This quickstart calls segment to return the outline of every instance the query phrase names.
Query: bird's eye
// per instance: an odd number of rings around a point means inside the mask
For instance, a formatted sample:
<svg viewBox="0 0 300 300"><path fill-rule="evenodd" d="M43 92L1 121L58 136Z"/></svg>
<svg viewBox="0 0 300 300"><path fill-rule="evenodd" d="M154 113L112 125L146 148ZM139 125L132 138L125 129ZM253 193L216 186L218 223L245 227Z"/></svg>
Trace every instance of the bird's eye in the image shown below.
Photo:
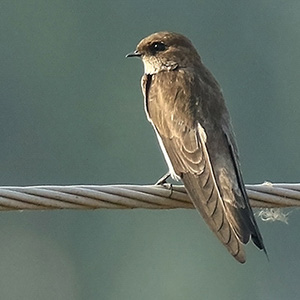
<svg viewBox="0 0 300 300"><path fill-rule="evenodd" d="M166 49L166 45L164 43L160 42L154 42L150 47L152 52L155 53L155 52L164 51Z"/></svg>

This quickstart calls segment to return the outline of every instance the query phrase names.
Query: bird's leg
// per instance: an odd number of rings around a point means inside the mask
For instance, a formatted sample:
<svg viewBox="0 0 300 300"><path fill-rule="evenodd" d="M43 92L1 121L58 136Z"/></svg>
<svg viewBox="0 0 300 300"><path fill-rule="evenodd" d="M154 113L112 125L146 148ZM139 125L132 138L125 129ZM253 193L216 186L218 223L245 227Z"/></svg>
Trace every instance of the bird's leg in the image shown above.
<svg viewBox="0 0 300 300"><path fill-rule="evenodd" d="M171 175L169 171L168 173L167 173L158 180L155 184L155 185L159 185L170 190L170 194L169 197L171 197L173 192L173 188L172 184L167 182L167 180Z"/></svg>
<svg viewBox="0 0 300 300"><path fill-rule="evenodd" d="M161 185L165 186L163 185L167 184L167 180L170 176L171 175L169 171L168 173L167 173L158 180L155 184L156 185Z"/></svg>

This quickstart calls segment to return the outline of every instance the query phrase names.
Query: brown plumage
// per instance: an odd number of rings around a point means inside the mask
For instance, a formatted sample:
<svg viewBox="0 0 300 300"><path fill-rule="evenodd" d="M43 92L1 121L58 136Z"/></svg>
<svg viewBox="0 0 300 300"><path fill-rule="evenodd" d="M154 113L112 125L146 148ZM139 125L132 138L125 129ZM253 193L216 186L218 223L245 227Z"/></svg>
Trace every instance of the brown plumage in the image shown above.
<svg viewBox="0 0 300 300"><path fill-rule="evenodd" d="M211 229L226 248L240 262L245 262L245 252L242 244L247 243L251 237L256 246L266 252L263 241L255 220L248 200L239 166L238 153L227 109L218 83L202 63L199 55L189 40L185 37L179 34L168 32L159 32L148 36L139 43L136 51L128 56L141 56L146 71L142 79L142 88L144 96L146 113L156 132L171 174L174 179L181 179L193 203Z"/></svg>

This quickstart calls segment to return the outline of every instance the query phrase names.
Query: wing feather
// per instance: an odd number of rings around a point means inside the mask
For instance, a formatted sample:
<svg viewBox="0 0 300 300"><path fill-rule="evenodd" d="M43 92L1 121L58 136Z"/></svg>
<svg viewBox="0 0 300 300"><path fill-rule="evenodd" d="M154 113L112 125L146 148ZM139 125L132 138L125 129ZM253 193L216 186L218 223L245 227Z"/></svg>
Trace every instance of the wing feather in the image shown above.
<svg viewBox="0 0 300 300"><path fill-rule="evenodd" d="M143 91L145 98L145 107L148 118L153 125L162 142L169 160L176 174L181 178L192 201L211 229L232 255L240 262L245 262L245 254L241 243L248 242L250 235L254 236L254 242L260 249L264 248L251 208L248 201L239 167L236 147L229 127L225 129L217 125L222 121L230 126L229 118L222 95L217 86L203 85L204 80L195 78L192 72L182 70L169 72L163 72L153 75L145 75L142 81ZM170 85L170 82L176 82L176 85Z"/></svg>

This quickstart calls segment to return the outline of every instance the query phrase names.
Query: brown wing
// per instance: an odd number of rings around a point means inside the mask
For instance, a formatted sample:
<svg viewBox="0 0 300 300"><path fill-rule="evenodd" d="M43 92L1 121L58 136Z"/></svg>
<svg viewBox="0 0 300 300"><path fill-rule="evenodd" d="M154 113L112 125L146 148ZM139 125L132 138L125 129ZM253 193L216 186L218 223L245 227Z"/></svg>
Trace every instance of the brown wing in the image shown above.
<svg viewBox="0 0 300 300"><path fill-rule="evenodd" d="M232 148L232 135L228 135L224 130L222 124L227 128L231 127L222 95L216 82L211 75L207 72L203 78L199 78L188 70L179 70L170 72L163 72L153 75L145 75L143 87L145 98L145 105L148 116L160 137L176 174L180 176L192 201L211 229L234 257L241 262L245 262L245 254L241 243L248 243L251 233L257 237L257 246L263 249L263 244L250 207L248 201L241 178L234 143Z"/></svg>

